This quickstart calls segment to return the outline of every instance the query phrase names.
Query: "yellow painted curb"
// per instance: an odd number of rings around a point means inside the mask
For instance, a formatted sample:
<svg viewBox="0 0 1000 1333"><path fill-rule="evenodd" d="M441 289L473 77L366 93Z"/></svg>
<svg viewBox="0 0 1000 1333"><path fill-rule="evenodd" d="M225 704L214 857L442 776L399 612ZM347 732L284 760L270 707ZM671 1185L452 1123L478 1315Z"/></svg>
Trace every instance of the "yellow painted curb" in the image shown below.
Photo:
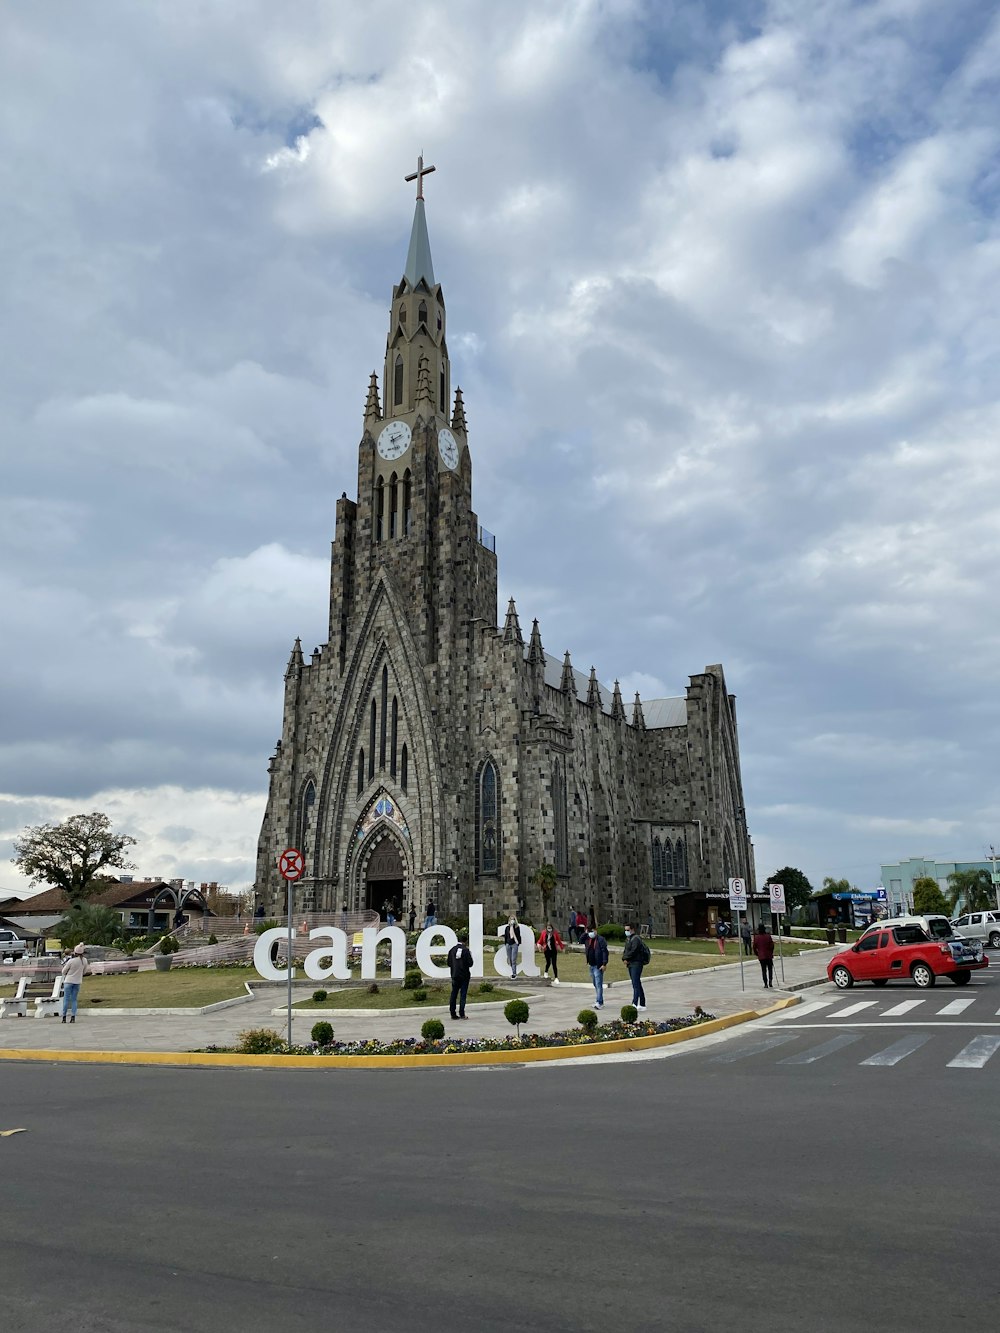
<svg viewBox="0 0 1000 1333"><path fill-rule="evenodd" d="M234 1053L74 1051L0 1049L0 1061L50 1062L188 1067L276 1068L281 1069L384 1069L470 1066L512 1063L520 1064L642 1051L677 1044L733 1027L799 1003L799 997L792 996L761 1010L747 1010L668 1033L592 1043L588 1045L487 1052L464 1052L418 1055L327 1056L315 1055L247 1055Z"/></svg>

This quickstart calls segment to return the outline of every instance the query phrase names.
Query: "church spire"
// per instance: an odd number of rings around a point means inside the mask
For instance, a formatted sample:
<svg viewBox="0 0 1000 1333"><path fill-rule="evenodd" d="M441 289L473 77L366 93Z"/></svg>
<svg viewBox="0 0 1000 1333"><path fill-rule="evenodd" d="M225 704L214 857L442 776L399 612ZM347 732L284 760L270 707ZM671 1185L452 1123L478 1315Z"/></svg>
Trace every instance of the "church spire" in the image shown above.
<svg viewBox="0 0 1000 1333"><path fill-rule="evenodd" d="M614 683L611 710L611 716L616 720L625 721L625 712L619 683L617 678Z"/></svg>
<svg viewBox="0 0 1000 1333"><path fill-rule="evenodd" d="M417 198L404 275L411 288L415 288L422 279L430 289L435 286L435 280L422 194Z"/></svg>
<svg viewBox="0 0 1000 1333"><path fill-rule="evenodd" d="M285 675L286 681L295 671L301 671L304 665L300 638L296 637L290 656Z"/></svg>
<svg viewBox="0 0 1000 1333"><path fill-rule="evenodd" d="M364 419L366 426L381 419L381 409L377 376L374 370L370 377L369 385L364 414Z"/></svg>
<svg viewBox="0 0 1000 1333"><path fill-rule="evenodd" d="M510 597L503 632L503 642L523 645L523 638L518 619L514 598Z"/></svg>
<svg viewBox="0 0 1000 1333"><path fill-rule="evenodd" d="M529 643L527 658L528 662L533 664L544 663L544 652L540 634L539 623L536 617L533 621L533 625Z"/></svg>
<svg viewBox="0 0 1000 1333"><path fill-rule="evenodd" d="M462 393L460 386L456 389L454 407L451 425L453 430L460 430L467 433L467 424Z"/></svg>
<svg viewBox="0 0 1000 1333"><path fill-rule="evenodd" d="M587 707L595 707L600 711L602 708L602 701L600 687L596 674L596 669L592 666L590 672L588 687L587 702Z"/></svg>
<svg viewBox="0 0 1000 1333"><path fill-rule="evenodd" d="M644 712L642 706L639 692L637 690L634 701L632 724L638 730L645 730Z"/></svg>
<svg viewBox="0 0 1000 1333"><path fill-rule="evenodd" d="M560 689L563 693L574 697L576 693L575 679L569 651L565 652L560 683Z"/></svg>

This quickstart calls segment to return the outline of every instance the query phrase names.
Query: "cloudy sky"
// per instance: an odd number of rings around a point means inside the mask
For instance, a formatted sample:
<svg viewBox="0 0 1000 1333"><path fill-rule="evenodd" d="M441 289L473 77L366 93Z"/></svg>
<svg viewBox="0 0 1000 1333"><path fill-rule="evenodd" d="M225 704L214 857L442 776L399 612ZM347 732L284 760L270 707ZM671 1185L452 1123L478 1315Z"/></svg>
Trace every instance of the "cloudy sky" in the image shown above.
<svg viewBox="0 0 1000 1333"><path fill-rule="evenodd" d="M546 649L646 697L683 693L689 675L719 661L738 700L745 792L760 878L786 863L871 886L882 860L921 854L975 858L1000 837L997 568L1000 543L1000 224L1000 20L993 0L504 0L236 2L9 0L0 16L0 452L0 887L20 888L9 845L23 825L99 808L137 837L143 873L249 883L290 644L323 642L335 497L353 489L368 374L382 362L391 287L402 271L413 206L405 176L421 148L438 169L426 186L434 264L448 302L453 377L466 394L479 517L497 536L502 598L514 594L523 624L538 616Z"/></svg>

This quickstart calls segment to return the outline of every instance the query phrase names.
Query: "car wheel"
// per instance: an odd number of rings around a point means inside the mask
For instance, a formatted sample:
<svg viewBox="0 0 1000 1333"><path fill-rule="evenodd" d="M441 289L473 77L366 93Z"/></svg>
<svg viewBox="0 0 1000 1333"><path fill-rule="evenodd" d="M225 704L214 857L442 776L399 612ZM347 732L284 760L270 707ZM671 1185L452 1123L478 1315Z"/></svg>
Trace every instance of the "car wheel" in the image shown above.
<svg viewBox="0 0 1000 1333"><path fill-rule="evenodd" d="M950 979L956 986L962 986L968 983L971 978L971 972L967 970L961 970L950 975Z"/></svg>
<svg viewBox="0 0 1000 1333"><path fill-rule="evenodd" d="M991 932L988 941L991 948L996 949L1000 949L1000 932Z"/></svg>
<svg viewBox="0 0 1000 1333"><path fill-rule="evenodd" d="M876 987L885 987L888 983L888 978L873 979L873 985Z"/></svg>
<svg viewBox="0 0 1000 1333"><path fill-rule="evenodd" d="M831 978L838 989L848 989L853 986L854 980L848 969L844 965L839 965L832 970Z"/></svg>
<svg viewBox="0 0 1000 1333"><path fill-rule="evenodd" d="M935 975L929 965L923 962L916 962L911 969L911 977L916 986L920 988L928 988L933 986L936 980Z"/></svg>

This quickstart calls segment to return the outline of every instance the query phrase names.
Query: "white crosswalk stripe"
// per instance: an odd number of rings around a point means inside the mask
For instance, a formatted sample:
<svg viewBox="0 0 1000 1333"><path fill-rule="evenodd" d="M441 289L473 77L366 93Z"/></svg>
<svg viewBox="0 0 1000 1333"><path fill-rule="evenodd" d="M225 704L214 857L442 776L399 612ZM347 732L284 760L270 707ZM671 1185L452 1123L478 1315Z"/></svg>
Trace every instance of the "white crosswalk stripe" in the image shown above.
<svg viewBox="0 0 1000 1333"><path fill-rule="evenodd" d="M753 1044L726 1051L711 1058L712 1063L731 1063L760 1054L796 1039L798 1033L781 1033L763 1039Z"/></svg>
<svg viewBox="0 0 1000 1333"><path fill-rule="evenodd" d="M790 1009L785 1012L787 1017L797 1020L825 1008L836 1001L832 999L826 998L803 1003Z"/></svg>
<svg viewBox="0 0 1000 1333"><path fill-rule="evenodd" d="M836 1019L843 1018L873 1007L878 1003L874 1000L868 1001L860 1001L850 1005L844 1009L835 1011L828 1016L832 1019Z"/></svg>
<svg viewBox="0 0 1000 1333"><path fill-rule="evenodd" d="M939 1016L956 1015L963 1012L975 1003L975 998L968 998L958 999L944 1005L941 1009L937 1011Z"/></svg>
<svg viewBox="0 0 1000 1333"><path fill-rule="evenodd" d="M988 1035L981 1035L976 1037L965 1046L954 1059L948 1062L948 1068L982 1068L1000 1047L1000 1036Z"/></svg>
<svg viewBox="0 0 1000 1333"><path fill-rule="evenodd" d="M901 1016L911 1011L924 1003L924 999L913 999L904 1001L885 1011L883 1017L892 1017Z"/></svg>
<svg viewBox="0 0 1000 1333"><path fill-rule="evenodd" d="M918 1033L909 1035L892 1044L884 1050L860 1062L864 1066L873 1066L890 1067L895 1065L919 1048L931 1039L931 1033Z"/></svg>
<svg viewBox="0 0 1000 1333"><path fill-rule="evenodd" d="M843 1033L807 1051L786 1058L778 1062L783 1065L792 1065L811 1064L861 1039L862 1033Z"/></svg>

